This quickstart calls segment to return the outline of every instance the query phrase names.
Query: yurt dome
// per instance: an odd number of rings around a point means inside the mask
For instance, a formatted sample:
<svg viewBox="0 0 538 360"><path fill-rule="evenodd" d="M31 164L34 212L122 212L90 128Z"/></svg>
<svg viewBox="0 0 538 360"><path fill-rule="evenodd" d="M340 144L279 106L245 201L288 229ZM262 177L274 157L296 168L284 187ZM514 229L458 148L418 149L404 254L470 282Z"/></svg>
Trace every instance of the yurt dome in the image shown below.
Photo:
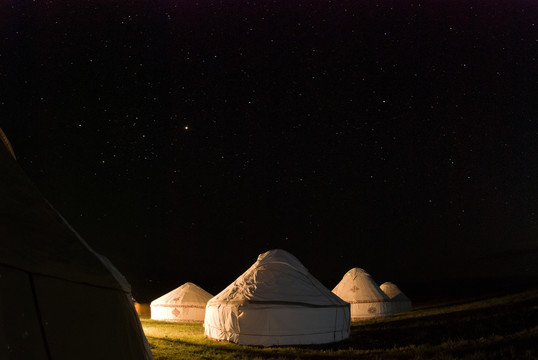
<svg viewBox="0 0 538 360"><path fill-rule="evenodd" d="M386 282L380 285L380 289L390 298L392 305L393 312L395 313L411 311L412 309L412 303L410 299L400 290L398 286L391 282Z"/></svg>
<svg viewBox="0 0 538 360"><path fill-rule="evenodd" d="M349 304L337 297L310 274L297 258L284 250L276 249L261 254L253 265L232 283L208 302L204 322L205 334L208 338L229 341L241 344L265 346L330 343L348 338L350 333L350 321Z"/></svg>
<svg viewBox="0 0 538 360"><path fill-rule="evenodd" d="M351 305L351 320L354 321L379 317L391 316L393 313L391 303L389 298L380 288L370 275L364 270L360 268L353 268L346 273L341 280L332 291L332 292Z"/></svg>
<svg viewBox="0 0 538 360"><path fill-rule="evenodd" d="M151 302L151 319L164 321L181 322L204 322L206 303L214 296L192 282L188 282Z"/></svg>

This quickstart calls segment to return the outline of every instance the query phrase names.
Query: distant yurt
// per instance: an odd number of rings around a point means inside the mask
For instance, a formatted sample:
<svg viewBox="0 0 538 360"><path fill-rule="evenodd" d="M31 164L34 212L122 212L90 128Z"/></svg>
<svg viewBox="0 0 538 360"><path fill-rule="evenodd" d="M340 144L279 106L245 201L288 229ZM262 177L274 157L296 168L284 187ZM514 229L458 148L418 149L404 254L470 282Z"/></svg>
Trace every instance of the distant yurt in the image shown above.
<svg viewBox="0 0 538 360"><path fill-rule="evenodd" d="M380 285L380 289L390 298L392 305L393 312L395 313L411 311L412 309L412 303L410 299L398 288L398 286L390 282L386 282Z"/></svg>
<svg viewBox="0 0 538 360"><path fill-rule="evenodd" d="M0 128L0 359L33 360L37 359L60 360L151 360L152 356L133 304L130 285L120 272L103 256L93 250L39 192L16 162L13 150L5 135Z"/></svg>
<svg viewBox="0 0 538 360"><path fill-rule="evenodd" d="M134 301L134 303L135 309L140 318L150 318L151 314L150 308L150 304L146 303L140 303L136 301Z"/></svg>
<svg viewBox="0 0 538 360"><path fill-rule="evenodd" d="M207 303L204 325L204 333L207 338L218 340L224 340L240 344L263 346L318 344L334 342L348 338L350 333L350 315L349 304L339 298L313 277L297 258L284 250L276 249L261 254L252 266L232 283Z"/></svg>
<svg viewBox="0 0 538 360"><path fill-rule="evenodd" d="M150 305L151 309L151 319L164 321L179 322L204 322L206 303L214 296L192 282L188 282L164 295L152 301Z"/></svg>
<svg viewBox="0 0 538 360"><path fill-rule="evenodd" d="M358 268L353 268L346 273L336 287L332 291L332 292L351 305L351 320L355 321L379 317L384 317L393 315L393 313L390 299L380 288L369 274L365 270Z"/></svg>

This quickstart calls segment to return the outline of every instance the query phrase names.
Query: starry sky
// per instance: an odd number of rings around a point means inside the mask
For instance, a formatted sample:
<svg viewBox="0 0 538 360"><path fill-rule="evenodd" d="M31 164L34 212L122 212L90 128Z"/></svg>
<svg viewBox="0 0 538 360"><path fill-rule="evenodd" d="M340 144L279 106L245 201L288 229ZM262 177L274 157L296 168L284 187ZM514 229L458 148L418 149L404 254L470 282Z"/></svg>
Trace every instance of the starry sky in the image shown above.
<svg viewBox="0 0 538 360"><path fill-rule="evenodd" d="M265 1L211 0L28 1L0 1L0 125L10 139L22 168L49 200L97 251L107 256L132 283L134 296L148 300L189 280L216 294L255 261L257 254L280 247L296 255L315 276L331 289L352 266L367 269L377 282L416 283L450 279L538 275L538 4L532 0L490 1L351 1L343 0Z"/></svg>

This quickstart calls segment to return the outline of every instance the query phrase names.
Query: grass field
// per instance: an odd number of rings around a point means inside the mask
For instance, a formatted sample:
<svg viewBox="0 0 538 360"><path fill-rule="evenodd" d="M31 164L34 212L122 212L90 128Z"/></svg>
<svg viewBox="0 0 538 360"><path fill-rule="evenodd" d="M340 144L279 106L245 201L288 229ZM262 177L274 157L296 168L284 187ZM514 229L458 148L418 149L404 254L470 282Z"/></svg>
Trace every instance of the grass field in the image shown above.
<svg viewBox="0 0 538 360"><path fill-rule="evenodd" d="M538 288L523 292L456 304L418 306L416 310L389 318L353 323L351 336L349 340L333 344L307 346L262 348L212 341L203 337L203 326L199 323L178 324L141 319L147 337L155 360L204 359L446 359L538 359Z"/></svg>

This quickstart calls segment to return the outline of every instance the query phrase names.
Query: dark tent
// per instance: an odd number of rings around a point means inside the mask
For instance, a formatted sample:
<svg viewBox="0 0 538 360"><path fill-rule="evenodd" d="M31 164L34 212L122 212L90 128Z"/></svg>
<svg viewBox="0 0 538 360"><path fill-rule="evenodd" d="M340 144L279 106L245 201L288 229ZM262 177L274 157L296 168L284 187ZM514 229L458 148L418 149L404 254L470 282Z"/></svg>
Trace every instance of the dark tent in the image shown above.
<svg viewBox="0 0 538 360"><path fill-rule="evenodd" d="M65 220L44 198L23 172L16 161L11 146L0 128L0 359L90 360L103 359L147 360L153 358L134 307L128 282L108 260L91 249L87 243L75 232Z"/></svg>

